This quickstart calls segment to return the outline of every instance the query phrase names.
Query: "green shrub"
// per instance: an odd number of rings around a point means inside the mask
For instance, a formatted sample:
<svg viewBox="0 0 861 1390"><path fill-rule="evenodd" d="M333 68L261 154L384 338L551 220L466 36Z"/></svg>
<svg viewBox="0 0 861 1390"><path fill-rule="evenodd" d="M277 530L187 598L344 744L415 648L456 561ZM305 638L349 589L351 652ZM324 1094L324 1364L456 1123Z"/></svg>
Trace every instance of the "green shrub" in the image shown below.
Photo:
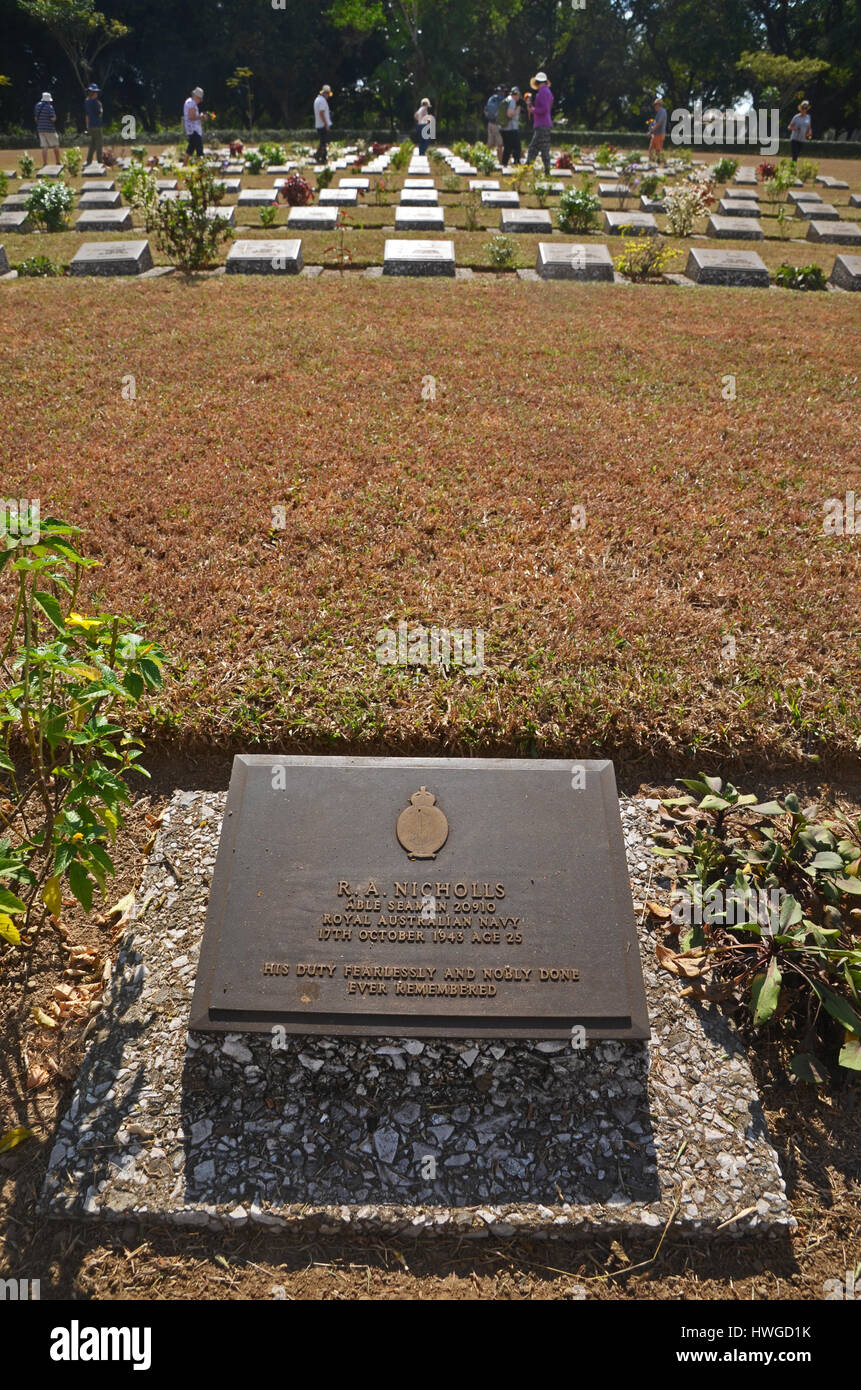
<svg viewBox="0 0 861 1390"><path fill-rule="evenodd" d="M601 211L600 199L591 190L591 180L586 179L579 189L569 188L561 195L558 210L558 222L561 230L568 233L584 233L596 228L598 224L598 217Z"/></svg>
<svg viewBox="0 0 861 1390"><path fill-rule="evenodd" d="M739 166L739 160L725 156L718 160L714 167L713 176L717 183L726 183L730 181L736 173Z"/></svg>
<svg viewBox="0 0 861 1390"><path fill-rule="evenodd" d="M131 207L143 210L157 202L158 192L156 185L156 175L139 163L132 163L129 167L118 174L117 182L122 196Z"/></svg>
<svg viewBox="0 0 861 1390"><path fill-rule="evenodd" d="M463 202L465 221L465 227L468 232L478 230L480 223L480 215L483 209L480 193L476 190L470 190L465 194Z"/></svg>
<svg viewBox="0 0 861 1390"><path fill-rule="evenodd" d="M268 165L283 165L287 158L285 149L282 145L275 143L262 143L259 148L260 152L264 157Z"/></svg>
<svg viewBox="0 0 861 1390"><path fill-rule="evenodd" d="M615 161L617 152L616 147L611 146L605 142L600 145L595 151L594 156L594 162L600 168L605 168L611 166Z"/></svg>
<svg viewBox="0 0 861 1390"><path fill-rule="evenodd" d="M654 173L647 173L640 178L639 189L640 193L649 198L654 198L662 186L664 181L661 175Z"/></svg>
<svg viewBox="0 0 861 1390"><path fill-rule="evenodd" d="M277 209L273 206L264 206L259 209L261 225L265 229L269 229L274 225L277 215Z"/></svg>
<svg viewBox="0 0 861 1390"><path fill-rule="evenodd" d="M6 173L0 169L0 198L5 198L8 192L8 179Z"/></svg>
<svg viewBox="0 0 861 1390"><path fill-rule="evenodd" d="M660 837L656 854L678 861L683 888L671 913L679 949L657 946L659 964L684 980L687 997L707 1001L746 1001L755 1028L768 1024L797 1049L788 1069L801 1080L820 1081L827 1075L817 1052L839 1048L838 1065L861 1071L861 912L861 823L840 812L825 820L815 806L803 810L796 794L763 803L718 778L680 779L692 794L663 802L668 813L685 810Z"/></svg>
<svg viewBox="0 0 861 1390"><path fill-rule="evenodd" d="M61 163L65 172L70 178L77 178L81 173L83 166L83 153L78 147L70 147L62 152Z"/></svg>
<svg viewBox="0 0 861 1390"><path fill-rule="evenodd" d="M123 807L131 801L125 780L137 767L143 744L123 726L125 711L162 686L163 653L119 618L104 613L85 618L76 610L82 572L96 563L76 551L78 528L50 518L41 520L31 503L8 530L0 557L0 575L11 584L10 602L2 604L10 628L2 644L4 661L0 673L0 793L4 801L3 836L0 840L0 937L15 947L33 945L22 934L38 930L49 916L59 921L68 889L89 913L96 886L104 895L107 877L115 872L108 850L124 821Z"/></svg>
<svg viewBox="0 0 861 1390"><path fill-rule="evenodd" d="M223 197L223 186L201 162L193 162L183 173L189 198L150 202L146 208L146 226L155 236L157 243L177 268L187 274L206 268L215 260L219 244L232 236L232 230L221 217L209 218L207 210L218 205Z"/></svg>
<svg viewBox="0 0 861 1390"><path fill-rule="evenodd" d="M29 179L34 175L36 166L32 158L26 151L19 159L18 164L22 177Z"/></svg>
<svg viewBox="0 0 861 1390"><path fill-rule="evenodd" d="M819 167L818 162L806 158L799 159L795 168L795 177L804 184L811 182L817 177Z"/></svg>
<svg viewBox="0 0 861 1390"><path fill-rule="evenodd" d="M252 150L245 153L244 159L246 172L256 176L265 170L267 161L265 156L261 150Z"/></svg>
<svg viewBox="0 0 861 1390"><path fill-rule="evenodd" d="M622 228L622 236L630 238L630 242L620 254L614 258L614 267L621 274L634 281L641 282L661 278L672 261L677 258L679 253L669 248L656 235L633 239L636 228Z"/></svg>
<svg viewBox="0 0 861 1390"><path fill-rule="evenodd" d="M516 244L510 236L498 234L492 237L490 241L484 244L483 249L487 255L491 265L496 269L509 269L514 266L517 256Z"/></svg>
<svg viewBox="0 0 861 1390"><path fill-rule="evenodd" d="M480 174L490 174L494 172L497 166L496 154L483 142L477 142L470 147L467 158Z"/></svg>
<svg viewBox="0 0 861 1390"><path fill-rule="evenodd" d="M64 268L60 263L53 261L48 257L43 255L37 255L25 259L17 264L16 268L19 276L24 277L52 277L61 276L65 273Z"/></svg>
<svg viewBox="0 0 861 1390"><path fill-rule="evenodd" d="M334 176L334 169L328 165L323 166L316 170L315 178L316 180L316 188L318 192L329 187L333 180Z"/></svg>
<svg viewBox="0 0 861 1390"><path fill-rule="evenodd" d="M401 144L399 148L392 153L389 167L395 172L401 172L407 169L410 163L415 147L414 143L410 139L405 139Z"/></svg>
<svg viewBox="0 0 861 1390"><path fill-rule="evenodd" d="M42 180L28 195L27 210L40 227L49 233L58 232L66 228L69 214L74 204L74 193L62 180Z"/></svg>
<svg viewBox="0 0 861 1390"><path fill-rule="evenodd" d="M816 264L811 264L801 267L794 266L783 262L775 272L775 283L783 288L806 291L826 290L826 279L824 270Z"/></svg>

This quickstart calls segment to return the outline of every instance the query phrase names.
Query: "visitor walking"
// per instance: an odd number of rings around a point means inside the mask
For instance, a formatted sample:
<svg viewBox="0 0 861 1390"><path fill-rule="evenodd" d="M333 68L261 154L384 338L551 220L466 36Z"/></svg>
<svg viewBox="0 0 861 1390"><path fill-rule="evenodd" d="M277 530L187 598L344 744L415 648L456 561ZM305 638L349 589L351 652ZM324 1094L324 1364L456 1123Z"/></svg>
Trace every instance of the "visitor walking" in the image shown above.
<svg viewBox="0 0 861 1390"><path fill-rule="evenodd" d="M545 174L550 175L550 148L552 124L551 112L554 100L547 74L540 70L530 81L530 86L535 93L533 98L530 93L526 94L527 109L533 124L533 133L527 153L526 163L531 165L540 154L544 165Z"/></svg>
<svg viewBox="0 0 861 1390"><path fill-rule="evenodd" d="M328 98L333 94L330 86L326 84L321 89L314 102L314 110L315 126L319 142L314 161L319 164L326 164L328 160L328 146L331 128L331 114L328 102Z"/></svg>
<svg viewBox="0 0 861 1390"><path fill-rule="evenodd" d="M56 116L51 92L43 91L40 101L36 103L34 110L34 118L36 130L38 135L43 167L53 162L58 162L58 155L51 156L51 151L59 150L59 137L56 127Z"/></svg>
<svg viewBox="0 0 861 1390"><path fill-rule="evenodd" d="M650 137L648 151L650 157L654 155L656 163L663 163L663 148L665 141L667 126L668 113L661 98L657 98L653 103L655 114L649 125L649 133Z"/></svg>
<svg viewBox="0 0 861 1390"><path fill-rule="evenodd" d="M812 126L809 112L810 108L809 102L805 100L800 103L798 111L792 118L789 124L791 155L791 160L794 165L803 149L805 141L812 139Z"/></svg>
<svg viewBox="0 0 861 1390"><path fill-rule="evenodd" d="M510 160L516 167L520 163L522 152L522 144L520 134L520 116L521 94L519 87L512 86L508 97L500 109L501 131L503 150L501 161L503 168L507 167Z"/></svg>
<svg viewBox="0 0 861 1390"><path fill-rule="evenodd" d="M202 115L200 104L204 95L203 89L198 86L193 89L183 106L183 129L188 138L186 157L203 159Z"/></svg>
<svg viewBox="0 0 861 1390"><path fill-rule="evenodd" d="M88 134L88 147L86 163L90 164L96 161L101 163L103 151L103 107L99 97L99 87L95 84L90 84L84 104L85 122L85 128Z"/></svg>
<svg viewBox="0 0 861 1390"><path fill-rule="evenodd" d="M500 126L500 110L507 93L507 88L500 85L489 98L484 108L484 115L487 121L487 146L496 153L497 159L501 161L503 152L503 144Z"/></svg>
<svg viewBox="0 0 861 1390"><path fill-rule="evenodd" d="M425 156L430 142L436 139L436 123L431 111L431 101L427 98L423 98L418 109L414 114L417 131L417 145L420 156Z"/></svg>

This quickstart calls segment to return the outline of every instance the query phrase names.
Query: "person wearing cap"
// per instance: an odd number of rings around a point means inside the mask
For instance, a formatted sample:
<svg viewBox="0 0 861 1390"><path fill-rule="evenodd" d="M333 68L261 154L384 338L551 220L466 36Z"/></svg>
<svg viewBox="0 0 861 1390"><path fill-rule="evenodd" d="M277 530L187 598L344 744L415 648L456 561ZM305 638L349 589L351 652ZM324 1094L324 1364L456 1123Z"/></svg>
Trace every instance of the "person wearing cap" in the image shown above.
<svg viewBox="0 0 861 1390"><path fill-rule="evenodd" d="M526 164L532 164L540 154L544 165L545 174L549 175L551 167L550 150L552 123L551 113L554 100L547 74L541 70L530 81L530 87L535 93L534 98L527 93L527 108L533 124L533 132L526 158Z"/></svg>
<svg viewBox="0 0 861 1390"><path fill-rule="evenodd" d="M812 125L809 113L810 105L809 101L803 100L799 106L798 112L794 115L789 123L791 155L791 160L794 165L803 149L804 141L812 139Z"/></svg>
<svg viewBox="0 0 861 1390"><path fill-rule="evenodd" d="M198 86L193 89L183 106L183 126L188 139L186 156L203 159L202 113L199 104L202 100L204 94L202 88Z"/></svg>
<svg viewBox="0 0 861 1390"><path fill-rule="evenodd" d="M417 145L420 156L424 156L431 141L435 139L435 120L432 114L430 98L422 98L419 107L414 114L417 131Z"/></svg>
<svg viewBox="0 0 861 1390"><path fill-rule="evenodd" d="M59 151L59 137L56 127L56 115L51 92L43 91L40 101L36 103L34 110L34 118L36 130L38 134L42 158L42 167L58 161L58 155L51 155L51 151Z"/></svg>
<svg viewBox="0 0 861 1390"><path fill-rule="evenodd" d="M314 102L314 110L315 126L319 140L318 148L315 157L315 162L319 164L326 164L328 159L328 146L331 128L331 114L328 102L328 98L333 94L330 85L324 84Z"/></svg>
<svg viewBox="0 0 861 1390"><path fill-rule="evenodd" d="M84 104L85 128L88 134L88 147L86 163L91 164L95 160L101 163L103 151L103 108L99 96L100 88L95 84L90 84Z"/></svg>
<svg viewBox="0 0 861 1390"><path fill-rule="evenodd" d="M509 95L500 108L500 127L503 146L501 165L506 168L511 160L514 166L520 165L522 148L519 128L521 93L517 86L512 86Z"/></svg>
<svg viewBox="0 0 861 1390"><path fill-rule="evenodd" d="M649 122L649 133L650 137L648 151L650 156L654 153L656 162L662 163L662 153L666 135L667 123L667 111L661 98L656 98L653 104L656 116Z"/></svg>

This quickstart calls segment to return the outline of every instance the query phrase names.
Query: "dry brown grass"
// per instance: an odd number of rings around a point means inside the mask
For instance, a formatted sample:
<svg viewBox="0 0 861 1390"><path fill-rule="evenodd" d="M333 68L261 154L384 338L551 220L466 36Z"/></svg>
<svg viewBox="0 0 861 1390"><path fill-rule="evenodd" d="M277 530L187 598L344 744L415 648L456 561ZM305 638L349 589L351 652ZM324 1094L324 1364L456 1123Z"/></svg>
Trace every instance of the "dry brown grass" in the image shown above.
<svg viewBox="0 0 861 1390"><path fill-rule="evenodd" d="M854 756L858 735L860 538L823 535L823 500L861 487L857 450L857 306L852 296L640 287L527 285L483 276L474 285L379 281L18 282L4 286L2 495L41 496L43 508L83 526L88 548L102 559L87 601L135 615L174 655L173 675L149 722L149 736L240 746L470 750L761 759ZM403 621L484 629L488 670L482 676L380 667L375 660L376 631ZM724 375L737 376L737 401L721 399ZM287 506L287 529L272 530L272 507ZM437 401L420 397L425 374L436 377ZM721 661L722 637L735 636L736 660ZM586 529L571 529L572 506L586 507ZM136 377L136 401L121 395L127 375Z"/></svg>

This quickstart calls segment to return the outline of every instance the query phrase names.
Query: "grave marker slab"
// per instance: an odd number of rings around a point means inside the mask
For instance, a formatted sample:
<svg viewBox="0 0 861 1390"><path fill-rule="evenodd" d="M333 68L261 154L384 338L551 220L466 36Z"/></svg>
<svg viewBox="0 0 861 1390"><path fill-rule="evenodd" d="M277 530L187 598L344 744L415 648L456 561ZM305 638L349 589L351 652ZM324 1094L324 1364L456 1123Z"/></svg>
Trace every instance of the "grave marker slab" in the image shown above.
<svg viewBox="0 0 861 1390"><path fill-rule="evenodd" d="M231 274L298 274L303 268L302 244L300 239L244 239L235 241L231 246L226 259L226 273Z"/></svg>
<svg viewBox="0 0 861 1390"><path fill-rule="evenodd" d="M241 179L236 177L218 177L218 184L224 189L226 195L238 194L241 190L242 184ZM280 185L276 182L276 187Z"/></svg>
<svg viewBox="0 0 861 1390"><path fill-rule="evenodd" d="M400 206L405 207L422 207L439 205L438 191L434 188L413 189L404 187L400 195Z"/></svg>
<svg viewBox="0 0 861 1390"><path fill-rule="evenodd" d="M861 255L838 255L835 261L830 278L830 282L842 289L852 291L861 291Z"/></svg>
<svg viewBox="0 0 861 1390"><path fill-rule="evenodd" d="M857 208L861 208L861 194L851 194L848 201L850 207Z"/></svg>
<svg viewBox="0 0 861 1390"><path fill-rule="evenodd" d="M787 200L796 205L807 202L822 204L823 200L819 194L811 191L803 191L799 192L789 191Z"/></svg>
<svg viewBox="0 0 861 1390"><path fill-rule="evenodd" d="M760 214L760 208L754 201L731 198L723 198L719 201L717 210L718 214L731 218L757 218Z"/></svg>
<svg viewBox="0 0 861 1390"><path fill-rule="evenodd" d="M482 207L499 208L519 208L520 204L519 194L513 190L496 191L492 190L485 190L480 193Z"/></svg>
<svg viewBox="0 0 861 1390"><path fill-rule="evenodd" d="M20 210L7 212L0 210L0 232L25 234L34 231L34 225L28 213Z"/></svg>
<svg viewBox="0 0 861 1390"><path fill-rule="evenodd" d="M132 215L130 209L121 207L113 210L96 210L83 212L77 219L75 225L75 230L79 232L108 231L122 231L131 230L133 226Z"/></svg>
<svg viewBox="0 0 861 1390"><path fill-rule="evenodd" d="M347 179L342 178L339 183L338 187L344 189L368 190L370 186L370 179L361 177L352 177Z"/></svg>
<svg viewBox="0 0 861 1390"><path fill-rule="evenodd" d="M631 196L631 191L628 185L621 183L609 183L605 182L598 185L598 192L600 197L611 198L621 198Z"/></svg>
<svg viewBox="0 0 861 1390"><path fill-rule="evenodd" d="M614 270L612 258L607 247L601 244L549 243L541 242L538 248L536 271L542 279L564 279L586 281L604 281L612 283L614 279Z"/></svg>
<svg viewBox="0 0 861 1390"><path fill-rule="evenodd" d="M26 193L11 194L5 198L0 206L0 211L7 212L15 212L26 210L28 205L30 195Z"/></svg>
<svg viewBox="0 0 861 1390"><path fill-rule="evenodd" d="M148 240L118 242L84 243L76 253L70 264L70 275L84 275L117 276L138 275L152 268L152 258Z"/></svg>
<svg viewBox="0 0 861 1390"><path fill-rule="evenodd" d="M706 236L718 239L735 239L764 240L764 234L759 222L746 216L721 216L713 213L709 218L706 231Z"/></svg>
<svg viewBox="0 0 861 1390"><path fill-rule="evenodd" d="M120 192L107 190L95 192L87 192L81 194L78 205L79 211L85 211L105 209L112 209L120 207L122 202Z"/></svg>
<svg viewBox="0 0 861 1390"><path fill-rule="evenodd" d="M87 178L103 176L107 173L106 166L98 162L83 165L82 172L83 177ZM130 162L127 159L126 163Z"/></svg>
<svg viewBox="0 0 861 1390"><path fill-rule="evenodd" d="M161 191L178 189L178 179L156 179L155 184L157 190Z"/></svg>
<svg viewBox="0 0 861 1390"><path fill-rule="evenodd" d="M713 248L693 248L689 252L685 275L697 284L745 287L769 288L769 276L767 267L756 252Z"/></svg>
<svg viewBox="0 0 861 1390"><path fill-rule="evenodd" d="M477 179L469 179L469 191L499 191L500 185L499 180Z"/></svg>
<svg viewBox="0 0 861 1390"><path fill-rule="evenodd" d="M434 179L430 177L416 177L405 179L403 187L406 189L414 189L431 188L435 187Z"/></svg>
<svg viewBox="0 0 861 1390"><path fill-rule="evenodd" d="M550 211L539 209L517 209L503 209L500 214L500 230L504 233L550 233L553 229Z"/></svg>
<svg viewBox="0 0 861 1390"><path fill-rule="evenodd" d="M336 207L304 206L300 207L292 207L289 212L287 222L288 228L299 230L331 230L337 225L338 211Z"/></svg>
<svg viewBox="0 0 861 1390"><path fill-rule="evenodd" d="M37 179L55 179L60 177L63 172L63 166L60 164L49 164L38 170L36 175Z"/></svg>
<svg viewBox="0 0 861 1390"><path fill-rule="evenodd" d="M816 203L808 202L803 202L796 205L794 214L802 220L835 221L840 221L840 213L834 206L823 202Z"/></svg>
<svg viewBox="0 0 861 1390"><path fill-rule="evenodd" d="M211 206L206 209L206 217L210 220L220 219L230 226L235 226L236 222L235 207L231 205L226 206Z"/></svg>
<svg viewBox="0 0 861 1390"><path fill-rule="evenodd" d="M759 196L757 189L742 187L737 188L733 187L724 195L728 198L735 200L750 201L754 201L758 202Z"/></svg>
<svg viewBox="0 0 861 1390"><path fill-rule="evenodd" d="M653 214L658 213L665 214L667 210L666 202L647 197L646 195L641 195L640 200L640 210L644 212Z"/></svg>
<svg viewBox="0 0 861 1390"><path fill-rule="evenodd" d="M100 192L106 190L112 192L116 191L116 185L114 180L99 181L95 180L84 181L81 188L81 193Z"/></svg>
<svg viewBox="0 0 861 1390"><path fill-rule="evenodd" d="M571 1038L574 1026L584 1027L587 1038L645 1039L650 1034L613 769L609 762L585 762L582 785L574 788L570 760L424 759L255 756L235 758L189 1023L200 1031L269 1032L275 1024L290 1032L378 1036Z"/></svg>
<svg viewBox="0 0 861 1390"><path fill-rule="evenodd" d="M405 240L387 239L385 243L383 274L398 276L436 276L455 277L455 256L453 241Z"/></svg>
<svg viewBox="0 0 861 1390"><path fill-rule="evenodd" d="M333 205L356 206L358 201L358 189L339 187L320 190L318 200L319 206Z"/></svg>
<svg viewBox="0 0 861 1390"><path fill-rule="evenodd" d="M278 198L278 188L260 188L241 190L238 196L237 206L241 208L250 207L276 206Z"/></svg>
<svg viewBox="0 0 861 1390"><path fill-rule="evenodd" d="M841 221L834 222L828 221L811 221L808 225L806 240L827 243L861 245L861 227L858 223Z"/></svg>
<svg viewBox="0 0 861 1390"><path fill-rule="evenodd" d="M610 234L619 235L624 227L633 227L639 235L657 235L659 230L653 214L641 212L608 212L604 212L604 232Z"/></svg>
<svg viewBox="0 0 861 1390"><path fill-rule="evenodd" d="M416 207L402 206L395 209L395 231L410 230L441 231L445 230L445 216L443 208L431 207Z"/></svg>

